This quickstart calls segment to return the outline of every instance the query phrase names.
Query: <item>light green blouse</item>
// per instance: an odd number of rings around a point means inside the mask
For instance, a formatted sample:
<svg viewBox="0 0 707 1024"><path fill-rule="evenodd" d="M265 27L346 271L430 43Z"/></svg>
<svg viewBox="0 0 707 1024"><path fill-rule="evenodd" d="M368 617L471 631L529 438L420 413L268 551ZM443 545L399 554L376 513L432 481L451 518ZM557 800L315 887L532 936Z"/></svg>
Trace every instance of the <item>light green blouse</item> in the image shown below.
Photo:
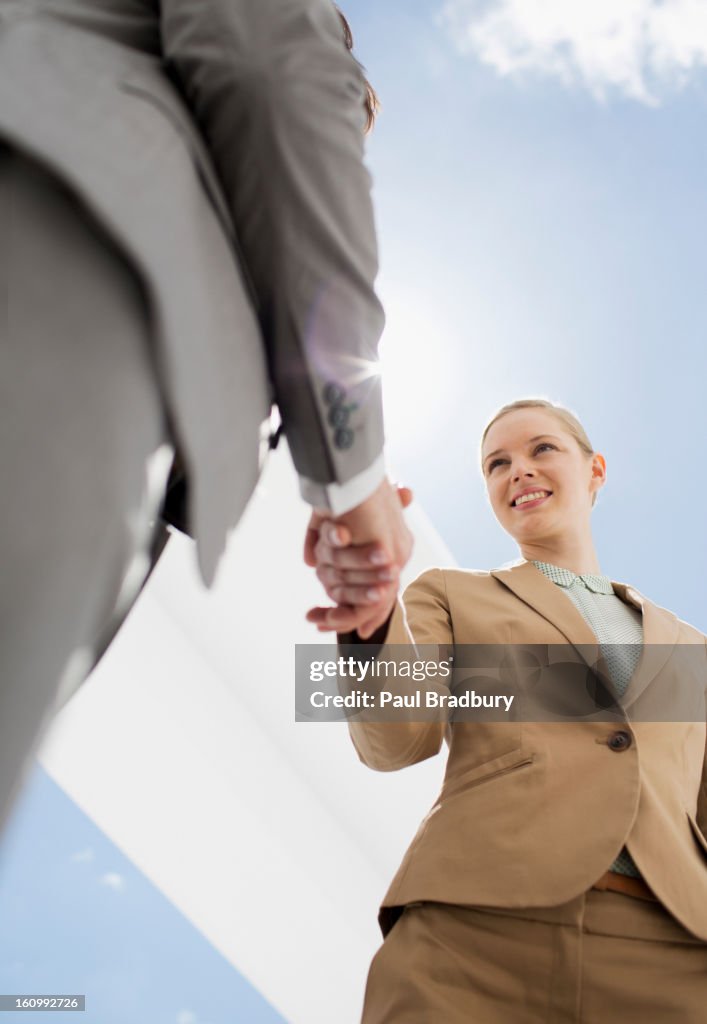
<svg viewBox="0 0 707 1024"><path fill-rule="evenodd" d="M627 604L616 595L608 577L590 574L578 575L567 569L540 561L533 561L534 565L549 579L557 585L575 605L595 634L609 674L619 696L623 696L636 669L640 658L643 642L642 614L638 609ZM640 873L625 846L609 869L614 872L640 878Z"/></svg>

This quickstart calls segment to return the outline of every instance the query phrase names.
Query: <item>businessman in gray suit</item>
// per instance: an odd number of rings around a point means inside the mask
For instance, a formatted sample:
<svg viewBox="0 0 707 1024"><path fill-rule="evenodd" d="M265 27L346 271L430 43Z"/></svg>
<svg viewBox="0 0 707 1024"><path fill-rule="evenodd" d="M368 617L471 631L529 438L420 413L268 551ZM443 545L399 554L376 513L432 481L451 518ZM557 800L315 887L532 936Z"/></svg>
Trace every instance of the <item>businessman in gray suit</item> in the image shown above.
<svg viewBox="0 0 707 1024"><path fill-rule="evenodd" d="M412 545L395 492L385 477L380 392L375 356L384 318L372 287L378 266L368 175L363 162L366 82L347 46L337 10L326 0L6 0L0 8L0 821L6 815L29 755L61 694L71 693L94 663L101 644L132 603L146 574L160 508L194 535L202 579L210 586L226 541L253 491L273 433L271 411L276 405L306 500L314 507L313 530L325 515L344 525L357 543L372 542L380 551L380 601L373 600L364 617L372 629Z"/></svg>

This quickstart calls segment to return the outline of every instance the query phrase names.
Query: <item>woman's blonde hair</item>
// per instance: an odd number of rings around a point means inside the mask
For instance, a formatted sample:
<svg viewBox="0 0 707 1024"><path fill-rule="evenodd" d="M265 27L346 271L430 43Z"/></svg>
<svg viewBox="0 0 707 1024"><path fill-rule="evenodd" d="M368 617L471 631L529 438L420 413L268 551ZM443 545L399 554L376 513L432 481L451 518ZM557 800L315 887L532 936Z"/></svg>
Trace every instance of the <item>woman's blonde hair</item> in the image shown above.
<svg viewBox="0 0 707 1024"><path fill-rule="evenodd" d="M380 108L380 101L376 92L364 74L364 83L365 87L364 108L366 120L365 129L366 134L370 132ZM349 52L353 52L354 41L352 32L349 24L343 13L335 3L334 5L342 24L345 45ZM365 69L358 60L357 62L362 71L365 72Z"/></svg>
<svg viewBox="0 0 707 1024"><path fill-rule="evenodd" d="M553 414L567 431L573 436L580 448L588 456L593 456L595 452L587 434L579 419L569 410L546 399L535 399L529 398L518 400L503 406L496 412L488 422L483 432L480 445L480 458L486 437L492 425L505 415L518 409L533 408L542 408ZM597 494L593 496L592 504L596 502ZM483 458L481 462L483 473Z"/></svg>

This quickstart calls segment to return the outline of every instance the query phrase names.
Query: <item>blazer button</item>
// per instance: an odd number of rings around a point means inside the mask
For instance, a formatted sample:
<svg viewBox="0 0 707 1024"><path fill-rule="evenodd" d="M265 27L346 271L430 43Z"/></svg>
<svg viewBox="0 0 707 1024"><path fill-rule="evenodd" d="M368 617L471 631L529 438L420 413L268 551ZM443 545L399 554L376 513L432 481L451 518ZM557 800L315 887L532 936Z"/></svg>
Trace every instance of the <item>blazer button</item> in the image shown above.
<svg viewBox="0 0 707 1024"><path fill-rule="evenodd" d="M335 427L338 428L346 427L348 423L350 414L349 409L343 405L336 404L331 407L328 418L330 424Z"/></svg>
<svg viewBox="0 0 707 1024"><path fill-rule="evenodd" d="M606 743L613 752L621 752L628 749L632 744L632 735L628 732L624 730L617 730L610 735Z"/></svg>
<svg viewBox="0 0 707 1024"><path fill-rule="evenodd" d="M330 405L335 405L342 402L345 397L345 393L343 389L331 381L325 386L323 394L325 402Z"/></svg>
<svg viewBox="0 0 707 1024"><path fill-rule="evenodd" d="M334 443L337 448L344 450L348 449L353 445L354 439L354 434L352 430L347 428L341 428L336 430L334 438Z"/></svg>

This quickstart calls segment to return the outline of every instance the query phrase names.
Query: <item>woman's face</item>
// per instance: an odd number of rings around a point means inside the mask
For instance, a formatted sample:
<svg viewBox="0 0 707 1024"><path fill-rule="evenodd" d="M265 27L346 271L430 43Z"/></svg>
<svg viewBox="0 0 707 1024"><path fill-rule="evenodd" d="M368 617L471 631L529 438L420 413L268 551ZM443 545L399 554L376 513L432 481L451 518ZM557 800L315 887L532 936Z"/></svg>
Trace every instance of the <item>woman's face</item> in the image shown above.
<svg viewBox="0 0 707 1024"><path fill-rule="evenodd" d="M482 454L483 470L490 502L498 522L519 544L537 542L567 533L576 533L579 526L588 528L593 496L605 481L605 461L602 455L587 456L556 415L542 408L525 408L507 413L492 425L484 441ZM522 495L535 495L518 500Z"/></svg>

